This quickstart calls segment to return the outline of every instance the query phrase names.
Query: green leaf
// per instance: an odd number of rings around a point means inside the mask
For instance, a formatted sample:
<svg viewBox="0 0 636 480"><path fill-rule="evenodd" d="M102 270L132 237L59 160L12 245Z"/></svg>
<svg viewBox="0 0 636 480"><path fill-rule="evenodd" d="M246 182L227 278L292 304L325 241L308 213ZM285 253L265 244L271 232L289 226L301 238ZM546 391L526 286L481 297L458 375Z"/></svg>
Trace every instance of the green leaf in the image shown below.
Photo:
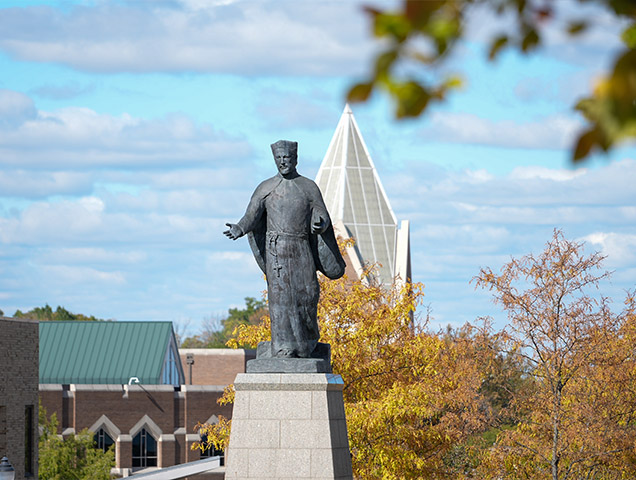
<svg viewBox="0 0 636 480"><path fill-rule="evenodd" d="M377 37L383 37L387 36L392 37L400 43L404 41L407 38L411 31L412 27L409 21L403 15L386 13L381 13L375 16L374 33Z"/></svg>
<svg viewBox="0 0 636 480"><path fill-rule="evenodd" d="M436 11L444 6L445 2L440 0L429 0L425 1L419 0L406 0L404 7L404 11L405 17L409 19L415 26L424 22Z"/></svg>
<svg viewBox="0 0 636 480"><path fill-rule="evenodd" d="M517 10L519 13L521 15L526 7L526 0L515 0L517 8Z"/></svg>
<svg viewBox="0 0 636 480"><path fill-rule="evenodd" d="M605 0L604 4L605 3L618 15L623 15L633 17L634 13L634 4L633 0Z"/></svg>
<svg viewBox="0 0 636 480"><path fill-rule="evenodd" d="M395 61L398 57L398 54L396 50L390 50L378 56L376 60L376 77L381 77L387 74L389 70Z"/></svg>
<svg viewBox="0 0 636 480"><path fill-rule="evenodd" d="M494 60L501 49L508 43L509 39L507 35L499 35L492 43L489 52L489 60Z"/></svg>
<svg viewBox="0 0 636 480"><path fill-rule="evenodd" d="M636 22L628 27L622 32L621 37L622 40L628 47L633 49L636 48Z"/></svg>
<svg viewBox="0 0 636 480"><path fill-rule="evenodd" d="M610 94L614 104L614 110L616 118L622 123L636 115L636 50L629 49L618 58L611 76L609 80L610 84Z"/></svg>
<svg viewBox="0 0 636 480"><path fill-rule="evenodd" d="M367 100L373 89L373 83L359 83L352 87L349 91L347 95L347 101L354 103L358 102L362 102Z"/></svg>
<svg viewBox="0 0 636 480"><path fill-rule="evenodd" d="M579 162L589 155L593 147L601 144L598 130L594 129L593 130L589 130L581 135L578 139L574 150L572 159L574 163Z"/></svg>
<svg viewBox="0 0 636 480"><path fill-rule="evenodd" d="M567 30L568 34L573 35L577 35L584 32L587 29L588 25L585 21L577 21L575 22L571 22L568 26Z"/></svg>
<svg viewBox="0 0 636 480"><path fill-rule="evenodd" d="M539 35L535 29L531 28L527 32L522 41L522 51L527 52L532 49L536 48L539 43Z"/></svg>
<svg viewBox="0 0 636 480"><path fill-rule="evenodd" d="M457 36L460 30L460 25L457 18L450 18L443 16L431 20L429 30L433 37L439 39L443 39L447 41Z"/></svg>
<svg viewBox="0 0 636 480"><path fill-rule="evenodd" d="M396 114L398 118L413 117L419 116L426 108L431 97L431 93L421 85L414 81L410 81L397 85L395 92L398 102Z"/></svg>

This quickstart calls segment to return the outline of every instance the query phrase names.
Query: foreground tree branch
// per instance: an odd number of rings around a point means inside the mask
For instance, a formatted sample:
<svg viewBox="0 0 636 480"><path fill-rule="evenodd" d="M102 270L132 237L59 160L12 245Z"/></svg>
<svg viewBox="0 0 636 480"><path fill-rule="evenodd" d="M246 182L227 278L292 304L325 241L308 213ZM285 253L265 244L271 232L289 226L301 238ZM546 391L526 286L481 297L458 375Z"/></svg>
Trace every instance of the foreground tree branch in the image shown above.
<svg viewBox="0 0 636 480"><path fill-rule="evenodd" d="M389 10L367 7L375 37L382 40L384 48L376 57L368 78L350 88L347 99L351 102L366 101L375 90L381 90L394 100L394 113L397 118L416 117L425 113L431 104L444 101L451 91L462 85L463 81L459 75L448 75L445 68L439 68L458 47L465 36L465 24L477 13L486 13L493 18L503 17L509 20L510 27L505 32L482 25L488 36L485 54L491 62L507 49L530 55L544 45L550 29L557 30L572 41L600 20L592 15L582 17L577 4L593 4L616 21L616 29L621 28L624 47L616 53L612 67L603 76L589 96L578 101L573 107L588 123L571 148L571 158L574 163L582 161L595 150L607 152L623 141L636 138L636 7L634 2L626 0L578 0L573 7L566 2L538 0L403 0L397 8Z"/></svg>

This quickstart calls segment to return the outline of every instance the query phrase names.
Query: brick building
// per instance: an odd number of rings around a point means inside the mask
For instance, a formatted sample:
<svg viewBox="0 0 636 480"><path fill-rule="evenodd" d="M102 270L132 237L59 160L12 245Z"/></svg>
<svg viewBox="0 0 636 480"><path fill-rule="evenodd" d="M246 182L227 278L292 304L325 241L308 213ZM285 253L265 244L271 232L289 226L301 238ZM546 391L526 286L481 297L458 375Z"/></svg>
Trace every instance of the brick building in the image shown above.
<svg viewBox="0 0 636 480"><path fill-rule="evenodd" d="M38 325L36 321L0 317L0 458L6 456L14 467L16 480L21 480L31 477L38 478L38 451L37 447L38 437Z"/></svg>
<svg viewBox="0 0 636 480"><path fill-rule="evenodd" d="M223 386L184 385L177 387L166 385L122 385L40 384L40 399L48 414L56 412L61 425L59 433L65 436L72 435L86 428L95 434L100 448L107 448L114 444L116 460L115 475L125 476L140 470L166 467L202 459L201 453L190 449L191 443L201 440L194 427L200 422L214 422L219 414L231 418L232 406L220 406L215 402L223 394ZM208 478L223 478L221 474Z"/></svg>
<svg viewBox="0 0 636 480"><path fill-rule="evenodd" d="M245 371L247 361L256 358L256 350L232 349L211 349L197 348L185 349L181 348L179 352L185 375L185 383L193 385L220 385L225 386L233 383L237 373ZM191 366L188 359L189 357L193 363Z"/></svg>
<svg viewBox="0 0 636 480"><path fill-rule="evenodd" d="M126 476L134 472L172 466L201 459L201 453L190 449L192 443L201 439L195 427L198 422L215 422L219 415L231 418L232 406L219 406L216 401L222 394L225 386L233 382L237 373L244 372L246 359L253 357L253 352L218 350L192 349L178 352L171 322L41 322L40 327L40 399L48 414L56 413L59 421L59 434L65 436L75 434L86 428L94 433L99 448L114 447L116 459L115 475ZM187 385L183 367L187 353L193 356L193 385ZM222 470L195 478L224 478Z"/></svg>

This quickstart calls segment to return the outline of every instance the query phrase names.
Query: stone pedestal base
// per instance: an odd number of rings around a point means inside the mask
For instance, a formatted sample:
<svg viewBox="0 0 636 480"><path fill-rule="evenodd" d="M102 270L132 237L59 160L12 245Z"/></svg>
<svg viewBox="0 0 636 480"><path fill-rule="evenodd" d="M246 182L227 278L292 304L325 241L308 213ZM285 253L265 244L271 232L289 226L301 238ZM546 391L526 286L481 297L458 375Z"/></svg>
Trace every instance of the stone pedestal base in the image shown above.
<svg viewBox="0 0 636 480"><path fill-rule="evenodd" d="M247 362L246 367L246 373L332 373L331 366L331 350L329 344L319 342L316 347L310 358L288 358L272 357L271 344L270 340L258 343L256 358Z"/></svg>
<svg viewBox="0 0 636 480"><path fill-rule="evenodd" d="M352 480L352 473L342 392L343 386L342 378L338 375L328 374L251 374L237 374L234 386L236 391L229 448L226 454L226 480L273 479Z"/></svg>

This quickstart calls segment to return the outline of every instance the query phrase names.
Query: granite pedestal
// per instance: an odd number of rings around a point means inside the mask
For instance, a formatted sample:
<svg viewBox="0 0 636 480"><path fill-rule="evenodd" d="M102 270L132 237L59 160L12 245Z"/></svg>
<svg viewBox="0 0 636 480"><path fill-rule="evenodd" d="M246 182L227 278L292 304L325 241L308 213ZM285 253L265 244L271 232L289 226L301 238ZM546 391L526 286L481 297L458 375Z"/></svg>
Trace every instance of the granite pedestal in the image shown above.
<svg viewBox="0 0 636 480"><path fill-rule="evenodd" d="M234 385L236 391L229 448L226 454L226 480L273 479L352 480L352 473L342 392L343 388L342 378L338 375L321 373L247 373L237 375Z"/></svg>

